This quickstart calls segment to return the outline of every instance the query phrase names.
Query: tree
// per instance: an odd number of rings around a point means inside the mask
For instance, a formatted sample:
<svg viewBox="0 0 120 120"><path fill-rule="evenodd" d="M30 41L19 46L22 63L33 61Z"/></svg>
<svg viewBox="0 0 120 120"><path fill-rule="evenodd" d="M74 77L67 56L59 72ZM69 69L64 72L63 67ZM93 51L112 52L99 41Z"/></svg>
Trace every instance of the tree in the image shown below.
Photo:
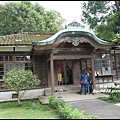
<svg viewBox="0 0 120 120"><path fill-rule="evenodd" d="M102 39L106 40L107 41L117 41L115 42L119 43L119 38L118 40L114 40L112 39L116 39L116 35L117 33L117 37L120 33L120 19L119 21L120 17L120 1L87 1L89 2L84 2L82 6L83 9L82 14L83 17L81 19L84 23L88 23L89 27L94 30L96 35Z"/></svg>
<svg viewBox="0 0 120 120"><path fill-rule="evenodd" d="M118 19L116 14L118 13L113 14L115 15L111 15L105 19L107 19L107 24L104 24L96 25L95 29L96 35L100 38L110 42L112 41L117 43L118 45L120 42L120 41L119 37L116 36L120 36L120 29L119 22L117 22Z"/></svg>
<svg viewBox="0 0 120 120"><path fill-rule="evenodd" d="M101 24L102 25L97 25L95 28L95 33L97 37L102 39L103 40L107 40L105 41L111 42L114 38L115 34L111 29L109 25Z"/></svg>
<svg viewBox="0 0 120 120"><path fill-rule="evenodd" d="M110 15L110 18L113 14L113 17L116 13L116 16L116 20L120 19L118 18L117 17L120 15L118 14L117 13L120 13L120 1L86 1L88 2L84 2L82 5L83 12L82 10L82 16L81 20L85 23L87 22L90 26L90 28L94 29L92 28L96 27L97 24L100 24L108 22L109 21L107 21Z"/></svg>
<svg viewBox="0 0 120 120"><path fill-rule="evenodd" d="M64 21L64 20L59 12L53 11L54 10L49 11L45 10L42 6L37 3L33 4L31 2L27 1L23 1L21 2L9 2L0 5L0 35L4 35L15 34L22 32L47 32L45 31L52 32L57 32L62 29L63 29L62 26L61 26Z"/></svg>
<svg viewBox="0 0 120 120"><path fill-rule="evenodd" d="M41 81L38 79L36 75L33 75L32 71L28 70L20 69L14 68L16 69L13 69L8 72L7 72L6 76L3 76L3 79L5 83L5 86L10 89L16 92L17 92L18 98L17 97L18 101L18 105L20 105L20 101L24 94L29 90L33 88L34 88L34 87L39 85ZM22 91L24 92L21 92Z"/></svg>
<svg viewBox="0 0 120 120"><path fill-rule="evenodd" d="M112 41L118 44L120 44L120 34L116 34L114 37L114 39Z"/></svg>

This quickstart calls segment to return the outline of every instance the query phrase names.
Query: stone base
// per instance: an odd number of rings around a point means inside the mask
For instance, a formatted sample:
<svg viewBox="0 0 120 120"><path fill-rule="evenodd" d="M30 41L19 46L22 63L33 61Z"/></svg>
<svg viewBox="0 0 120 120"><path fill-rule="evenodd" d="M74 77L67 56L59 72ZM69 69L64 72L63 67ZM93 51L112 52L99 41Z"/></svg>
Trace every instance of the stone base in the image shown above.
<svg viewBox="0 0 120 120"><path fill-rule="evenodd" d="M46 96L50 96L51 94L51 88L47 88L45 89L44 90L44 95Z"/></svg>

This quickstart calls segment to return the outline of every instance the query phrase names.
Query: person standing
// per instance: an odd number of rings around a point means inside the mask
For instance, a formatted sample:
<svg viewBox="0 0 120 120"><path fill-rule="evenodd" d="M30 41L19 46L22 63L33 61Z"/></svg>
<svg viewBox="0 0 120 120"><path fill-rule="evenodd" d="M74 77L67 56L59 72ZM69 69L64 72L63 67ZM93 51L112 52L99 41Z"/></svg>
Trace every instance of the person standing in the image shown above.
<svg viewBox="0 0 120 120"><path fill-rule="evenodd" d="M93 92L93 83L92 74L92 70L90 68L88 72L89 72L89 94L92 94Z"/></svg>
<svg viewBox="0 0 120 120"><path fill-rule="evenodd" d="M84 95L86 95L87 88L88 82L88 75L86 69L83 69L83 73L81 75L80 79L83 81L81 85L80 92L80 96L82 93L83 88L84 90Z"/></svg>
<svg viewBox="0 0 120 120"><path fill-rule="evenodd" d="M88 85L87 83L86 93L90 92L89 91L89 78L88 81ZM88 79L89 77L89 69L87 69Z"/></svg>
<svg viewBox="0 0 120 120"><path fill-rule="evenodd" d="M72 71L69 66L66 67L68 79L67 83L70 84L72 84Z"/></svg>

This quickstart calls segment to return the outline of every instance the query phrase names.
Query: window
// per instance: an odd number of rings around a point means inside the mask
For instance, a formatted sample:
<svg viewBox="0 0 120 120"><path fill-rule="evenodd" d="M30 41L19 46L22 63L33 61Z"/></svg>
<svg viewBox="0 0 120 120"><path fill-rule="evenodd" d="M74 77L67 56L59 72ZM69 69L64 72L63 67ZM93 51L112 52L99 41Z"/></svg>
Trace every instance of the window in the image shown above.
<svg viewBox="0 0 120 120"><path fill-rule="evenodd" d="M95 58L94 65L95 69L94 67L95 71L96 72L100 74L111 74L112 73L111 68L110 55L111 54L106 53L108 54L104 53L96 53L98 54L94 54L94 60Z"/></svg>
<svg viewBox="0 0 120 120"><path fill-rule="evenodd" d="M0 56L0 62L3 61L13 61L13 56Z"/></svg>
<svg viewBox="0 0 120 120"><path fill-rule="evenodd" d="M33 73L33 65L30 63L25 63L25 70L31 70Z"/></svg>
<svg viewBox="0 0 120 120"><path fill-rule="evenodd" d="M5 71L7 72L15 68L20 68L18 69L24 68L24 63L9 63L5 64L6 68L5 66L6 70Z"/></svg>
<svg viewBox="0 0 120 120"><path fill-rule="evenodd" d="M110 55L108 54L102 54L102 59L110 59Z"/></svg>
<svg viewBox="0 0 120 120"><path fill-rule="evenodd" d="M100 57L101 59L100 54L94 54L94 58L96 59L100 59Z"/></svg>
<svg viewBox="0 0 120 120"><path fill-rule="evenodd" d="M4 74L4 64L0 64L0 78L1 80Z"/></svg>
<svg viewBox="0 0 120 120"><path fill-rule="evenodd" d="M18 56L0 56L0 89L6 89L4 86L3 76L6 75L7 72L15 68L20 68L21 69L22 68L26 70L31 70L33 73L33 71L32 56L26 55L22 55Z"/></svg>
<svg viewBox="0 0 120 120"><path fill-rule="evenodd" d="M102 66L101 64L102 69L102 73L105 74L111 74L111 67L110 60L102 60Z"/></svg>

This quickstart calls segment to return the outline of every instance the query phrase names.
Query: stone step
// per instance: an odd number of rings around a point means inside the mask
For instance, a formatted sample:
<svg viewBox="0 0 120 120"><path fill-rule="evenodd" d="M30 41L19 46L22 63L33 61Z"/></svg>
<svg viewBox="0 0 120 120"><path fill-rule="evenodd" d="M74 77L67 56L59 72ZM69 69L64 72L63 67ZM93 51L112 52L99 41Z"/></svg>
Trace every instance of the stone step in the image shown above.
<svg viewBox="0 0 120 120"><path fill-rule="evenodd" d="M64 94L69 92L73 93L71 92L77 93L79 91L80 87L81 86L57 86L59 87L55 87L54 95L55 94L57 96L59 96L59 94ZM44 95L42 95L38 96L39 101L43 104L49 104L49 99L48 101L49 97L50 95L51 97L51 88L45 88L44 91Z"/></svg>
<svg viewBox="0 0 120 120"><path fill-rule="evenodd" d="M42 105L43 104L49 104L49 100L48 96L44 96L40 95L39 97L38 95L38 98Z"/></svg>
<svg viewBox="0 0 120 120"><path fill-rule="evenodd" d="M55 92L57 89L59 92L60 89L64 91L77 90L80 88L80 85L74 85L76 86L72 85L73 86L68 85L66 86L59 86L55 88Z"/></svg>
<svg viewBox="0 0 120 120"><path fill-rule="evenodd" d="M74 85L70 86L62 86L64 85L55 87L54 93L55 92L60 92L58 91L63 92L68 92L75 91L79 91L80 87L81 86L72 86ZM44 96L52 95L51 94L51 88L45 88L44 91Z"/></svg>

